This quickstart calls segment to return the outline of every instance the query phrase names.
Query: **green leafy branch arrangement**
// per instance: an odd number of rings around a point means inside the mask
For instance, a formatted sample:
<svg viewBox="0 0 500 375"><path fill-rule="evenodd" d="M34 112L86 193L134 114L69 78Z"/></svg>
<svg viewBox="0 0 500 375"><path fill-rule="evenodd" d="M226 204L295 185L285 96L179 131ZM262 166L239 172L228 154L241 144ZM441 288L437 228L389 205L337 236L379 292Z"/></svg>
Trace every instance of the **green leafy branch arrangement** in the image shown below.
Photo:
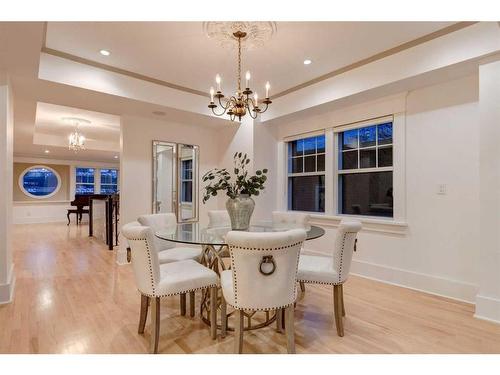
<svg viewBox="0 0 500 375"><path fill-rule="evenodd" d="M268 169L257 170L254 175L249 177L246 168L250 161L246 154L242 155L241 151L234 154L234 180L227 169L220 169L216 168L209 171L202 177L203 182L209 182L204 189L203 203L205 203L212 197L216 197L219 191L225 191L227 196L233 199L242 194L258 196L261 190L264 190L264 184L267 178Z"/></svg>

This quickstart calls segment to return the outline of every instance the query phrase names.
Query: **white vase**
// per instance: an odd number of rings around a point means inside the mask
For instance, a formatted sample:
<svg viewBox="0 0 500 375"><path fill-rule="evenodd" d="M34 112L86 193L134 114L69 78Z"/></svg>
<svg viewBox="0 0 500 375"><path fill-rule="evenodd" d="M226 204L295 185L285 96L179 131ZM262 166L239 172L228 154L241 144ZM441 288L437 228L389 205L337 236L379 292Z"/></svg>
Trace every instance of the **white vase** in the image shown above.
<svg viewBox="0 0 500 375"><path fill-rule="evenodd" d="M254 201L248 194L243 194L233 199L228 199L226 203L226 208L229 214L231 222L231 226L232 230L242 230L240 231L248 230L250 225L250 221L255 205Z"/></svg>

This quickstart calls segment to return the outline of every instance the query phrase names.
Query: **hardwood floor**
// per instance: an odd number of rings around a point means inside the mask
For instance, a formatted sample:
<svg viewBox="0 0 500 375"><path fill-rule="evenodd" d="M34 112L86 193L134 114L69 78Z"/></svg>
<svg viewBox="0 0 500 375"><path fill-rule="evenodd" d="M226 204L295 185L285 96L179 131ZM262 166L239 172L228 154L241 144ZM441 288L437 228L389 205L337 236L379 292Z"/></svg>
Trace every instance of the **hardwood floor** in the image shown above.
<svg viewBox="0 0 500 375"><path fill-rule="evenodd" d="M140 308L140 297L135 287L131 266L116 266L113 252L108 251L104 245L87 237L87 227L61 224L15 225L14 244L14 260L17 280L14 303L0 306L0 353L147 353L149 346L149 323L143 336L137 333ZM345 337L337 337L333 314L333 292L331 287L307 285L305 293L298 302L295 314L296 353L500 353L500 325L472 318L474 309L472 305L352 276L344 287L346 311L347 315L344 323ZM211 340L209 329L198 317L180 316L178 298L162 299L161 314L160 353L233 353L234 334L229 332L225 339ZM244 334L244 353L286 353L286 334L276 333L274 325ZM198 305L200 296L195 296Z"/></svg>

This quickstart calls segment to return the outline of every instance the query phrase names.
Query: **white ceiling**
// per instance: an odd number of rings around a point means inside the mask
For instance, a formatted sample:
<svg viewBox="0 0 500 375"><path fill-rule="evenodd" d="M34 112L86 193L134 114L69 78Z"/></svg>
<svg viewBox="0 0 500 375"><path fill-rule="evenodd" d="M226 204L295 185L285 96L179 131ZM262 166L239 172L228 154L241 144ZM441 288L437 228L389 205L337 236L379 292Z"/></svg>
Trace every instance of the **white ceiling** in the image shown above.
<svg viewBox="0 0 500 375"><path fill-rule="evenodd" d="M91 122L89 123L83 123L79 125L79 131L85 136L86 140L85 146L86 150L106 151L113 152L118 155L120 148L120 117L114 115L75 108L39 102L38 101L36 111L35 129L33 140L34 144L59 147L68 148L68 137L75 129L75 127L62 119L69 117L80 118Z"/></svg>
<svg viewBox="0 0 500 375"><path fill-rule="evenodd" d="M204 34L202 22L49 22L47 28L46 47L73 55L190 88L206 92L213 86L216 73L223 75L223 92L234 92L236 82L236 51L220 47L217 41L210 39ZM253 78L251 87L258 90L262 97L266 80L271 82L271 95L417 38L449 26L453 22L278 22L276 35L261 48L243 52L242 71L250 70ZM98 53L102 49L110 50L111 55L106 57ZM302 63L307 58L314 62L307 66Z"/></svg>

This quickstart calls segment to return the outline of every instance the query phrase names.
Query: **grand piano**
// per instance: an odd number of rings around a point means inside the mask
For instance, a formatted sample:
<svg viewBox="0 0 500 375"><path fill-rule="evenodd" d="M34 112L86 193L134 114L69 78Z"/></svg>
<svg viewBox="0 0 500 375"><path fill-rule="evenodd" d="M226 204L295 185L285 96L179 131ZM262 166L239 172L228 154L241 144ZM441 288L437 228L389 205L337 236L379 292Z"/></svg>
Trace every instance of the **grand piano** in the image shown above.
<svg viewBox="0 0 500 375"><path fill-rule="evenodd" d="M106 194L76 194L75 199L69 204L77 208L72 209L68 209L67 215L68 223L67 225L70 225L70 215L75 213L76 217L76 221L77 225L81 223L83 214L89 214L89 206L91 198L96 199L104 199L110 195Z"/></svg>

